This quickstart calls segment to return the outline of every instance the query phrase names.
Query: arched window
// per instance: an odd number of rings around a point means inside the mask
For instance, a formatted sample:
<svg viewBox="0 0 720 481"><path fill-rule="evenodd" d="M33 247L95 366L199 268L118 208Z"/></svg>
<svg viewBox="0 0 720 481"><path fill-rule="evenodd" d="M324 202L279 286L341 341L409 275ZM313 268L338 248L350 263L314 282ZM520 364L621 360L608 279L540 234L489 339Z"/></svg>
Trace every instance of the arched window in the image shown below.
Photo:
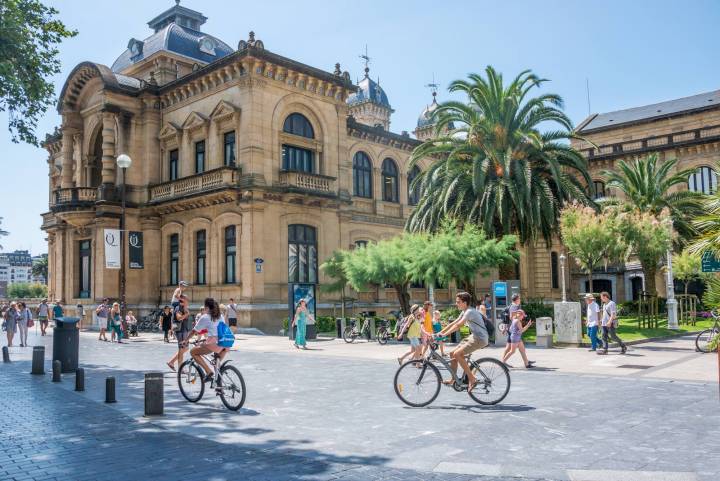
<svg viewBox="0 0 720 481"><path fill-rule="evenodd" d="M605 189L605 183L601 181L593 181L593 190L592 194L594 199L596 200L602 198L606 196Z"/></svg>
<svg viewBox="0 0 720 481"><path fill-rule="evenodd" d="M286 171L295 171L311 173L315 173L315 152L308 148L290 144L285 142L282 146L282 169ZM309 139L314 139L314 131L308 119L299 113L293 113L286 118L284 123L283 130L285 133Z"/></svg>
<svg viewBox="0 0 720 481"><path fill-rule="evenodd" d="M390 202L398 202L398 170L394 161L387 157L382 164L382 178L383 200Z"/></svg>
<svg viewBox="0 0 720 481"><path fill-rule="evenodd" d="M688 181L688 186L689 190L706 194L713 194L717 189L717 174L711 167L703 166L696 169L695 172L690 175Z"/></svg>
<svg viewBox="0 0 720 481"><path fill-rule="evenodd" d="M225 243L225 284L234 284L236 281L236 256L237 250L236 229L236 225L226 226L224 231Z"/></svg>
<svg viewBox="0 0 720 481"><path fill-rule="evenodd" d="M287 133L313 139L314 137L314 131L312 125L306 117L298 113L293 113L287 117L284 123L283 131Z"/></svg>
<svg viewBox="0 0 720 481"><path fill-rule="evenodd" d="M417 177L420 173L420 169L415 165L408 174L408 203L411 205L415 205L419 202L420 196L420 185L415 185L413 189L413 182Z"/></svg>
<svg viewBox="0 0 720 481"><path fill-rule="evenodd" d="M298 224L288 225L288 283L317 283L317 239L315 227Z"/></svg>
<svg viewBox="0 0 720 481"><path fill-rule="evenodd" d="M354 195L359 197L372 198L372 165L369 157L365 152L359 151L353 156L353 175Z"/></svg>

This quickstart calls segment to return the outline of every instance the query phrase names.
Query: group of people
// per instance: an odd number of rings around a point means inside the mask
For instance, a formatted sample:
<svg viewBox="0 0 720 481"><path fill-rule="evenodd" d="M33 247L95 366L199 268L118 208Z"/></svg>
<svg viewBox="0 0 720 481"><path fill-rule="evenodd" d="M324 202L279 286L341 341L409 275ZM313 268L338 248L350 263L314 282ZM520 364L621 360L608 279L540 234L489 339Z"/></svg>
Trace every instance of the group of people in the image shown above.
<svg viewBox="0 0 720 481"><path fill-rule="evenodd" d="M591 352L595 352L599 355L606 355L608 352L609 340L617 342L621 349L621 354L625 354L627 350L626 344L621 340L617 334L618 320L618 315L616 303L612 301L608 292L602 292L600 295L602 307L599 306L594 295L589 293L585 295L586 307L586 318L585 323L587 327L587 334L591 342ZM598 337L599 333L602 333L602 338Z"/></svg>
<svg viewBox="0 0 720 481"><path fill-rule="evenodd" d="M12 347L16 331L19 335L19 343L20 347L28 347L28 329L34 327L37 320L42 336L46 335L51 312L54 319L62 318L64 316L62 305L58 300L51 309L47 299L43 299L36 309L32 310L25 302L20 301L16 302L14 301L0 305L0 316L2 319L2 330L6 332L8 347Z"/></svg>
<svg viewBox="0 0 720 481"><path fill-rule="evenodd" d="M102 302L96 307L95 311L99 326L99 335L98 340L108 342L107 335L108 330L111 334L110 342L123 343L122 339L130 337L133 332L137 333L137 320L132 310L128 311L124 319L122 318L121 307L118 302L110 303L108 298L104 298Z"/></svg>

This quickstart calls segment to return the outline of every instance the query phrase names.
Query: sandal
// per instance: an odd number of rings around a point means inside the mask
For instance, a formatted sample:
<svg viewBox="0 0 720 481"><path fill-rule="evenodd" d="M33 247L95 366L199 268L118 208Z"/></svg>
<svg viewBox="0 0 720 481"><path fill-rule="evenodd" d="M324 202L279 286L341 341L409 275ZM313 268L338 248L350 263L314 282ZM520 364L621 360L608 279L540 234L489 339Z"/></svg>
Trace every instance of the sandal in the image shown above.
<svg viewBox="0 0 720 481"><path fill-rule="evenodd" d="M176 372L175 366L169 362L167 362L166 365L174 372Z"/></svg>
<svg viewBox="0 0 720 481"><path fill-rule="evenodd" d="M469 382L468 387L468 393L471 393L473 390L478 384L479 383L477 379L471 384Z"/></svg>

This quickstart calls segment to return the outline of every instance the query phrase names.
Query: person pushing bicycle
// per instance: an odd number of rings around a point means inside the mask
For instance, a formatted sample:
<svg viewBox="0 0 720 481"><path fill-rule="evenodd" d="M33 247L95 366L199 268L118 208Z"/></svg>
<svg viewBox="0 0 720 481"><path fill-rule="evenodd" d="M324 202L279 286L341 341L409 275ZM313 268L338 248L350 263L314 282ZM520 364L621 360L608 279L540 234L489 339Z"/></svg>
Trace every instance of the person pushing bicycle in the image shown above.
<svg viewBox="0 0 720 481"><path fill-rule="evenodd" d="M451 334L460 329L464 323L470 328L471 334L460 342L456 348L450 353L451 361L451 371L456 373L458 364L462 367L467 376L468 382L467 388L470 393L478 382L472 371L466 359L471 353L487 346L489 341L489 338L483 317L478 311L471 307L471 296L466 292L459 292L456 296L456 306L461 312L457 319L434 335L434 339L440 339ZM446 384L453 384L454 380L451 378L450 380L442 381Z"/></svg>

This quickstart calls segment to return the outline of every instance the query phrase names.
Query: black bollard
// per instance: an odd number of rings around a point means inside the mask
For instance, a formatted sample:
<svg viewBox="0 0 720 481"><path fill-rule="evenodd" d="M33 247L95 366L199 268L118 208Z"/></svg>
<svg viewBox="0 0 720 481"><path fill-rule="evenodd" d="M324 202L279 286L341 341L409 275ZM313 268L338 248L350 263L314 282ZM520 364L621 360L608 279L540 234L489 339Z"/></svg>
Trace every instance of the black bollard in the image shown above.
<svg viewBox="0 0 720 481"><path fill-rule="evenodd" d="M163 372L150 372L145 374L145 385L144 404L145 416L158 415L162 415L164 411L164 387Z"/></svg>
<svg viewBox="0 0 720 481"><path fill-rule="evenodd" d="M61 373L62 365L61 361L57 360L53 361L53 376L52 381L55 382L61 382Z"/></svg>
<svg viewBox="0 0 720 481"><path fill-rule="evenodd" d="M5 363L9 363L10 361L9 350L7 346L3 346L2 348L2 352L3 362Z"/></svg>
<svg viewBox="0 0 720 481"><path fill-rule="evenodd" d="M44 369L45 351L45 346L33 346L32 367L31 374L36 375L44 375L45 373Z"/></svg>
<svg viewBox="0 0 720 481"><path fill-rule="evenodd" d="M115 377L106 377L106 398L105 403L116 403L115 382Z"/></svg>
<svg viewBox="0 0 720 481"><path fill-rule="evenodd" d="M84 369L79 367L76 371L75 387L75 391L84 391L85 389L85 382Z"/></svg>

